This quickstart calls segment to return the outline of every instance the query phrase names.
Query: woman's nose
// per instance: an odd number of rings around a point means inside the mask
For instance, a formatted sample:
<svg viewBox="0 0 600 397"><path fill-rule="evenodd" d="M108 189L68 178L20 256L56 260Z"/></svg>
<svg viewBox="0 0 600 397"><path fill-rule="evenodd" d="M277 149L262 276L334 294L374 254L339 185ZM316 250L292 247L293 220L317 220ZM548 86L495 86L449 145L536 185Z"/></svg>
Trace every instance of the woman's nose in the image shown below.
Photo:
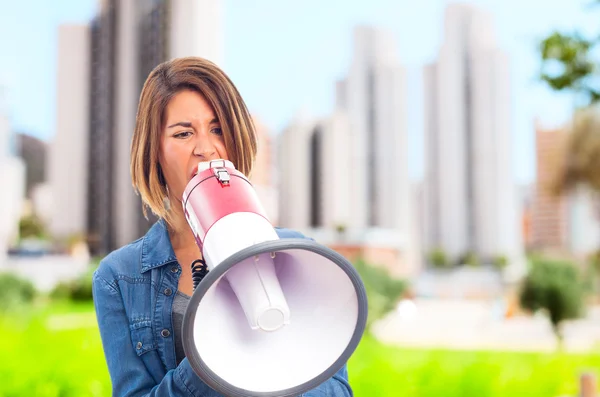
<svg viewBox="0 0 600 397"><path fill-rule="evenodd" d="M218 156L215 146L211 143L209 138L205 137L199 136L196 142L193 153L197 157L199 157L204 160L209 160L216 159Z"/></svg>

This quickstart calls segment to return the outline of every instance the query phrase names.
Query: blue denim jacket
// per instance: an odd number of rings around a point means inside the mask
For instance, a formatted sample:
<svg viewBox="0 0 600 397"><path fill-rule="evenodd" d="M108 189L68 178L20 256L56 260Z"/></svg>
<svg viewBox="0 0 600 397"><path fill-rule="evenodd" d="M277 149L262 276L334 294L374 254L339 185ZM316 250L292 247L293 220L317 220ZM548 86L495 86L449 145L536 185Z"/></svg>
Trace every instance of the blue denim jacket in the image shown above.
<svg viewBox="0 0 600 397"><path fill-rule="evenodd" d="M155 223L144 237L113 252L103 259L93 277L93 291L95 308L104 351L112 383L113 396L125 397L144 396L178 396L215 397L221 395L205 384L194 372L187 358L177 366L172 321L172 305L181 272L181 267L175 256L164 221ZM348 379L347 370L346 365L339 372L318 387L304 394L309 397L340 397L353 395ZM300 233L285 229L276 229L280 238L294 238L303 237Z"/></svg>

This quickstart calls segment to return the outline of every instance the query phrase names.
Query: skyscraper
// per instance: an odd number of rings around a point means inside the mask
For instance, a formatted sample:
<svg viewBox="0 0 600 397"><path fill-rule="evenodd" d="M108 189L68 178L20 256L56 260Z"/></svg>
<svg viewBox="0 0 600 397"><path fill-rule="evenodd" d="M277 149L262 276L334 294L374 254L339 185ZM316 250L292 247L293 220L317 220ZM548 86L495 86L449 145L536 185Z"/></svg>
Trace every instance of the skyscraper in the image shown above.
<svg viewBox="0 0 600 397"><path fill-rule="evenodd" d="M281 135L279 142L279 163L280 221L282 226L297 229L322 228L333 229L337 227L348 227L351 219L350 200L353 190L351 184L353 177L349 172L350 164L349 146L347 136L350 128L347 116L342 112L338 111L329 116L316 120L297 118Z"/></svg>
<svg viewBox="0 0 600 397"><path fill-rule="evenodd" d="M352 176L352 194L348 197L351 215L348 226L353 229L362 229L370 227L378 227L401 230L407 233L410 225L410 187L408 169L406 132L405 73L395 56L396 52L393 38L388 32L367 26L359 26L354 31L354 53L348 76L337 84L337 108L345 112L350 120L347 135L350 157L348 173Z"/></svg>
<svg viewBox="0 0 600 397"><path fill-rule="evenodd" d="M544 249L563 250L567 248L568 228L568 199L566 195L558 195L553 192L553 183L564 165L563 161L568 135L567 129L545 129L536 123L536 180L531 222L532 246L537 249Z"/></svg>
<svg viewBox="0 0 600 397"><path fill-rule="evenodd" d="M99 254L106 253L143 235L155 219L151 213L147 221L142 214L140 198L135 195L131 184L130 167L130 148L140 92L145 81L152 69L162 62L175 57L196 55L220 62L219 0L192 1L188 0L103 0L98 15L92 23L91 114L89 130L90 145L89 160L90 173L89 184L88 231L92 252Z"/></svg>
<svg viewBox="0 0 600 397"><path fill-rule="evenodd" d="M57 108L56 133L50 145L48 178L52 189L52 199L54 212L51 218L49 228L55 237L62 238L84 234L86 230L88 163L89 75L90 65L89 42L89 27L84 25L61 25L58 32L58 52L56 104Z"/></svg>
<svg viewBox="0 0 600 397"><path fill-rule="evenodd" d="M427 249L441 248L453 259L470 252L477 254L486 259L501 255L519 259L522 251L516 199L516 187L513 181L511 155L510 83L508 57L495 43L491 16L473 6L465 4L453 4L446 9L443 41L437 62L424 69L426 145L426 208L425 242Z"/></svg>
<svg viewBox="0 0 600 397"><path fill-rule="evenodd" d="M25 165L23 161L14 154L11 142L13 135L7 113L7 107L4 102L4 93L0 88L0 180L5 190L0 197L0 268L4 264L9 244L13 238L17 237L19 231L18 227L23 201L25 197Z"/></svg>
<svg viewBox="0 0 600 397"><path fill-rule="evenodd" d="M279 215L279 223L284 227L298 229L305 229L310 227L312 210L310 201L311 189L311 138L314 132L315 122L302 116L297 116L280 135L277 142L278 159Z"/></svg>
<svg viewBox="0 0 600 397"><path fill-rule="evenodd" d="M275 169L274 164L274 152L272 142L272 138L265 124L255 117L253 121L256 129L257 139L257 151L256 160L253 167L250 179L265 210L269 219L273 224L277 224L279 215L278 206L278 195Z"/></svg>
<svg viewBox="0 0 600 397"><path fill-rule="evenodd" d="M220 62L219 0L190 1L186 0L100 0L98 13L89 26L62 26L59 31L59 57L57 88L57 131L49 156L49 181L53 192L54 212L51 228L57 237L78 234L86 234L93 254L102 255L143 235L154 219L145 220L142 214L140 198L134 194L130 174L130 148L140 92L149 72L161 62L176 56L197 55ZM203 29L193 27L201 24Z"/></svg>

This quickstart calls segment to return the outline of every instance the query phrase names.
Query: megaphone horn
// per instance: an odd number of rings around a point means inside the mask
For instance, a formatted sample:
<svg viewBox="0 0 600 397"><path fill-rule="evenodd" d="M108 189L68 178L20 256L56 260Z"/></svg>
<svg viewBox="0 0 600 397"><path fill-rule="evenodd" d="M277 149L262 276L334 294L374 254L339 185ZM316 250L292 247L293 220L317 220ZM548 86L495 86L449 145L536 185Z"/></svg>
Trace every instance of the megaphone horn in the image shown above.
<svg viewBox="0 0 600 397"><path fill-rule="evenodd" d="M364 332L367 316L367 300L364 286L357 272L347 259L331 249L305 238L281 238L269 220L250 181L226 159L199 163L197 175L187 184L183 197L185 215L204 258L207 273L195 287L184 317L183 326L183 344L186 355L195 373L212 388L228 396L297 396L318 386L339 371L357 347Z"/></svg>

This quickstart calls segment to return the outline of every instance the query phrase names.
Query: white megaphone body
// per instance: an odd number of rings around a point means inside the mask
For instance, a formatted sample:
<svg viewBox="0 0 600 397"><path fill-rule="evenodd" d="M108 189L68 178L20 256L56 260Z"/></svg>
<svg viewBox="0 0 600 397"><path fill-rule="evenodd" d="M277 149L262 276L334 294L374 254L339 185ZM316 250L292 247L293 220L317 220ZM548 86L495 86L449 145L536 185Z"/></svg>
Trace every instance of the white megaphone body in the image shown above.
<svg viewBox="0 0 600 397"><path fill-rule="evenodd" d="M347 361L358 345L365 329L367 314L367 299L363 283L351 263L338 253L311 240L303 238L281 238L269 220L249 180L226 159L199 163L197 175L188 183L183 196L184 211L209 272L195 288L184 317L183 328L183 346L190 364L199 377L212 388L228 396L297 396L318 386L336 373Z"/></svg>

